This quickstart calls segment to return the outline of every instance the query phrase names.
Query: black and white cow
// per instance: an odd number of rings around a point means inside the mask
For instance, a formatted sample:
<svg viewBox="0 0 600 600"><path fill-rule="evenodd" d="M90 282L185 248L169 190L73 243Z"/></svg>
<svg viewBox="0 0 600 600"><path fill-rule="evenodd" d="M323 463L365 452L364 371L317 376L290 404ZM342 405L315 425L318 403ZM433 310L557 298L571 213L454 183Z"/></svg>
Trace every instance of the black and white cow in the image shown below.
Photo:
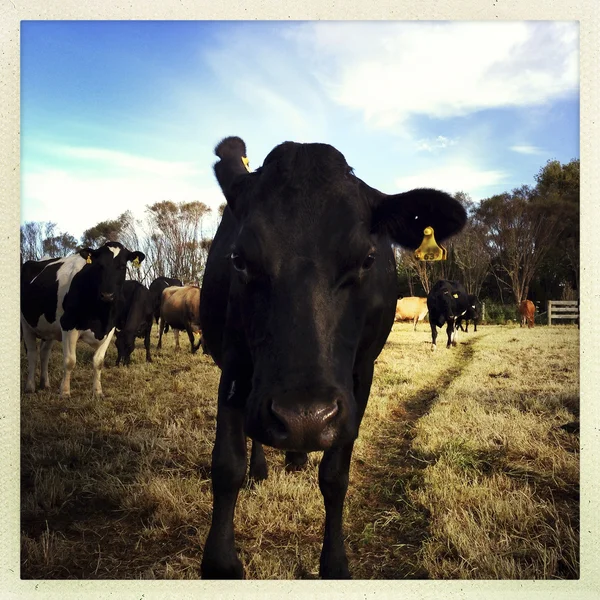
<svg viewBox="0 0 600 600"><path fill-rule="evenodd" d="M152 362L150 351L150 336L153 318L153 309L148 289L141 283L131 280L126 280L123 285L122 293L117 303L116 333L115 333L117 352L117 367L121 362L126 366L130 364L131 355L135 347L135 337L144 337L144 345L146 352L146 362Z"/></svg>
<svg viewBox="0 0 600 600"><path fill-rule="evenodd" d="M432 350L436 350L437 327L442 327L446 323L448 337L447 348L457 345L458 337L458 320L466 315L469 305L468 296L463 285L457 281L438 280L431 289L427 297L427 304L429 311L429 318L432 334Z"/></svg>
<svg viewBox="0 0 600 600"><path fill-rule="evenodd" d="M319 573L324 578L348 578L350 574L343 540L342 517L352 451L371 388L374 365L394 322L397 292L392 242L414 249L420 245L426 226L433 226L438 242L460 231L466 220L465 210L451 196L429 188L392 195L383 194L357 178L341 153L330 145L286 142L273 149L257 172L248 172L244 141L235 137L223 140L214 151L220 159L213 168L228 204L210 249L203 282L200 315L205 347L222 371L219 387L216 439L212 457L213 514L201 564L203 578L241 578L244 570L235 550L233 516L237 497L246 475L246 435L254 441L249 474L257 480L268 475L262 443L287 451L292 464L303 464L309 451L325 451L319 469L319 483L325 505L325 526Z"/></svg>
<svg viewBox="0 0 600 600"><path fill-rule="evenodd" d="M125 278L127 262L141 261L146 257L143 253L130 251L118 242L108 242L98 249L87 248L67 257L47 261L35 276L21 282L21 323L28 356L28 374L25 392L35 392L35 373L37 362L37 348L36 339L41 338L41 388L49 388L48 363L51 347L55 340L62 340L63 348L64 373L60 388L61 396L70 396L70 378L76 363L76 343L80 338L96 349L93 359L94 376L93 393L98 396L102 394L101 381L101 371L105 354L114 333L118 301Z"/></svg>

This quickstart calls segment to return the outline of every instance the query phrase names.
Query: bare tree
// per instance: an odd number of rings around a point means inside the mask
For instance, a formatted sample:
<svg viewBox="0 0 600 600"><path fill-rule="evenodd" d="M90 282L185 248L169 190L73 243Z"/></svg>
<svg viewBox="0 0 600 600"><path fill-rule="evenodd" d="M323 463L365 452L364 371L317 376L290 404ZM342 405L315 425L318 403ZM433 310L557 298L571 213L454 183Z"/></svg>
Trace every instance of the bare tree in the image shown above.
<svg viewBox="0 0 600 600"><path fill-rule="evenodd" d="M552 247L562 227L558 216L548 203L541 202L533 189L527 186L522 186L511 193L502 194L482 201L476 212L478 218L487 228L487 245L494 258L497 277L511 288L516 304L527 298L531 281L545 256Z"/></svg>
<svg viewBox="0 0 600 600"><path fill-rule="evenodd" d="M160 275L178 277L187 281L199 283L202 277L206 260L206 244L203 233L203 219L211 210L206 204L199 202L176 203L171 201L162 201L147 207L147 214L151 231L150 239L156 246L154 253Z"/></svg>
<svg viewBox="0 0 600 600"><path fill-rule="evenodd" d="M72 252L76 249L77 245L75 238L71 235L65 232L56 231L57 226L56 223L48 222L27 222L20 228L20 235L21 257L22 261L31 260L40 260L45 256L52 258L56 258L64 256Z"/></svg>
<svg viewBox="0 0 600 600"><path fill-rule="evenodd" d="M460 278L468 294L479 296L483 284L490 271L491 255L488 247L486 243L486 229L480 224L472 222L468 222L464 230L457 236L454 246L454 255L457 266L461 273Z"/></svg>

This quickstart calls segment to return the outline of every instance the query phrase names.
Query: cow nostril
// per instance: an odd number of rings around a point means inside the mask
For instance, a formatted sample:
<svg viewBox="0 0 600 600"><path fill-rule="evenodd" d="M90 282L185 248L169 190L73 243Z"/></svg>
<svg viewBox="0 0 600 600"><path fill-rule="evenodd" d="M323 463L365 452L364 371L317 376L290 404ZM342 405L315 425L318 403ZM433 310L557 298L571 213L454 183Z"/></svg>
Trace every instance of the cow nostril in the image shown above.
<svg viewBox="0 0 600 600"><path fill-rule="evenodd" d="M319 409L315 412L315 418L325 424L331 421L338 414L339 410L339 400L336 400L333 405L326 406Z"/></svg>
<svg viewBox="0 0 600 600"><path fill-rule="evenodd" d="M110 293L102 292L101 295L101 299L106 302L112 302L114 299L114 293Z"/></svg>
<svg viewBox="0 0 600 600"><path fill-rule="evenodd" d="M270 428L273 435L278 439L283 440L287 438L289 434L289 428L286 416L285 411L279 411L272 400L269 402L269 411L271 418L271 424Z"/></svg>

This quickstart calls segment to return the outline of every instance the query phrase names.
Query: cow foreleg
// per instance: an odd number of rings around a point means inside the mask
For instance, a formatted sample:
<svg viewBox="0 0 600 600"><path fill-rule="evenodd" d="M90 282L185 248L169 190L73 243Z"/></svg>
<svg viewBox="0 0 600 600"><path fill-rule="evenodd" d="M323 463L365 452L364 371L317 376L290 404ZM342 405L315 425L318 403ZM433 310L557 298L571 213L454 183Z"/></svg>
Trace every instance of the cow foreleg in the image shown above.
<svg viewBox="0 0 600 600"><path fill-rule="evenodd" d="M152 321L150 320L147 324L144 339L144 345L146 352L146 362L152 362L150 350L151 331L152 327Z"/></svg>
<svg viewBox="0 0 600 600"><path fill-rule="evenodd" d="M74 370L76 363L76 347L79 336L79 332L76 328L68 331L62 330L63 358L64 373L60 388L60 395L65 398L70 396L70 383L72 371Z"/></svg>
<svg viewBox="0 0 600 600"><path fill-rule="evenodd" d="M179 330L175 329L173 329L173 333L175 342L175 351L179 351L180 349L179 334L180 334Z"/></svg>
<svg viewBox="0 0 600 600"><path fill-rule="evenodd" d="M243 579L243 568L235 549L233 521L235 507L239 491L243 484L246 472L246 438L244 432L244 423L243 404L249 388L222 375L219 390L216 436L212 457L211 475L213 496L213 508L211 525L205 545L201 566L201 576L205 579Z"/></svg>
<svg viewBox="0 0 600 600"><path fill-rule="evenodd" d="M448 335L448 343L445 348L450 348L450 346L456 346L456 329L454 326L455 319L451 316L446 322L446 332Z"/></svg>
<svg viewBox="0 0 600 600"><path fill-rule="evenodd" d="M319 486L324 498L325 510L325 527L323 545L320 560L320 576L324 579L351 579L343 538L343 508L349 480L349 470L354 442L352 441L343 446L325 451L319 467ZM367 404L373 377L374 364L369 362L364 365L354 373L354 393L357 410L356 419L359 426Z"/></svg>
<svg viewBox="0 0 600 600"><path fill-rule="evenodd" d="M349 469L353 446L352 442L343 447L336 448L325 451L319 469L319 486L323 495L326 513L324 538L320 561L320 575L322 579L349 579L350 575L347 558L344 546L342 525L343 507L349 480Z"/></svg>
<svg viewBox="0 0 600 600"><path fill-rule="evenodd" d="M162 339L163 333L165 330L165 321L163 317L161 316L159 323L159 340L157 346L157 350L160 350L162 347Z"/></svg>
<svg viewBox="0 0 600 600"><path fill-rule="evenodd" d="M37 345L37 340L35 335L28 325L22 326L23 338L27 354L28 366L28 373L25 388L25 392L35 392L35 376L37 365L37 358L38 354Z"/></svg>
<svg viewBox="0 0 600 600"><path fill-rule="evenodd" d="M256 483L267 479L268 475L268 469L263 447L259 442L252 440L252 445L249 472L249 479Z"/></svg>
<svg viewBox="0 0 600 600"><path fill-rule="evenodd" d="M40 389L48 389L50 386L48 370L49 361L52 347L54 343L55 339L50 339L48 340L43 340L41 343L40 353L41 359L41 368Z"/></svg>
<svg viewBox="0 0 600 600"><path fill-rule="evenodd" d="M115 329L114 327L107 335L105 339L96 350L92 359L93 367L93 385L92 392L94 396L100 397L102 396L101 377L102 368L104 363L104 358L113 336ZM128 356L125 356L124 360L124 364L128 364Z"/></svg>
<svg viewBox="0 0 600 600"><path fill-rule="evenodd" d="M437 327L434 321L432 320L431 319L430 323L432 334L432 345L431 349L433 352L436 348L437 331Z"/></svg>

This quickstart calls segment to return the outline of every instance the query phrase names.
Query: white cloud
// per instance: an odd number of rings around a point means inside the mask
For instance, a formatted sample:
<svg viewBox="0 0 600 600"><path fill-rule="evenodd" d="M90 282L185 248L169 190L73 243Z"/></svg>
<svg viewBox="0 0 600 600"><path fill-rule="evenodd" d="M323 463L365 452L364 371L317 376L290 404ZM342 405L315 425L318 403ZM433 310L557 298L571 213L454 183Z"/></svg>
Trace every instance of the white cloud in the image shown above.
<svg viewBox="0 0 600 600"><path fill-rule="evenodd" d="M474 197L480 197L488 191L491 187L507 181L507 173L500 170L480 170L466 162L459 162L423 170L418 173L396 178L395 183L400 191L423 187L436 188L451 194L463 191Z"/></svg>
<svg viewBox="0 0 600 600"><path fill-rule="evenodd" d="M202 172L197 165L191 162L175 161L146 157L112 149L102 148L45 144L33 144L52 155L63 158L67 158L84 163L86 162L95 169L114 168L124 170L130 173L134 172L151 173L156 176L169 177L186 177L196 175Z"/></svg>
<svg viewBox="0 0 600 600"><path fill-rule="evenodd" d="M366 122L375 128L388 129L400 126L411 116L422 115L437 118L462 116L478 111L495 108L539 105L577 92L579 84L578 49L578 25L574 22L476 22L332 23L320 22L303 26L286 34L297 41L307 55L307 60L329 95L336 103L361 112Z"/></svg>
<svg viewBox="0 0 600 600"><path fill-rule="evenodd" d="M530 145L515 145L510 147L510 150L522 154L526 154L530 155L543 154L544 150L536 146Z"/></svg>
<svg viewBox="0 0 600 600"><path fill-rule="evenodd" d="M58 169L42 169L32 173L24 173L22 179L22 198L21 221L55 221L61 230L66 231L77 237L86 229L103 220L113 219L127 210L131 210L136 219L143 219L147 205L163 200L184 201L202 201L217 213L217 208L224 200L218 185L209 181L199 182L178 177L167 177L162 174L124 177L88 176ZM213 217L206 220L205 225L208 230Z"/></svg>
<svg viewBox="0 0 600 600"><path fill-rule="evenodd" d="M418 151L434 152L457 144L457 140L448 138L440 135L435 138L431 139L424 139L420 140L416 143L416 147Z"/></svg>

